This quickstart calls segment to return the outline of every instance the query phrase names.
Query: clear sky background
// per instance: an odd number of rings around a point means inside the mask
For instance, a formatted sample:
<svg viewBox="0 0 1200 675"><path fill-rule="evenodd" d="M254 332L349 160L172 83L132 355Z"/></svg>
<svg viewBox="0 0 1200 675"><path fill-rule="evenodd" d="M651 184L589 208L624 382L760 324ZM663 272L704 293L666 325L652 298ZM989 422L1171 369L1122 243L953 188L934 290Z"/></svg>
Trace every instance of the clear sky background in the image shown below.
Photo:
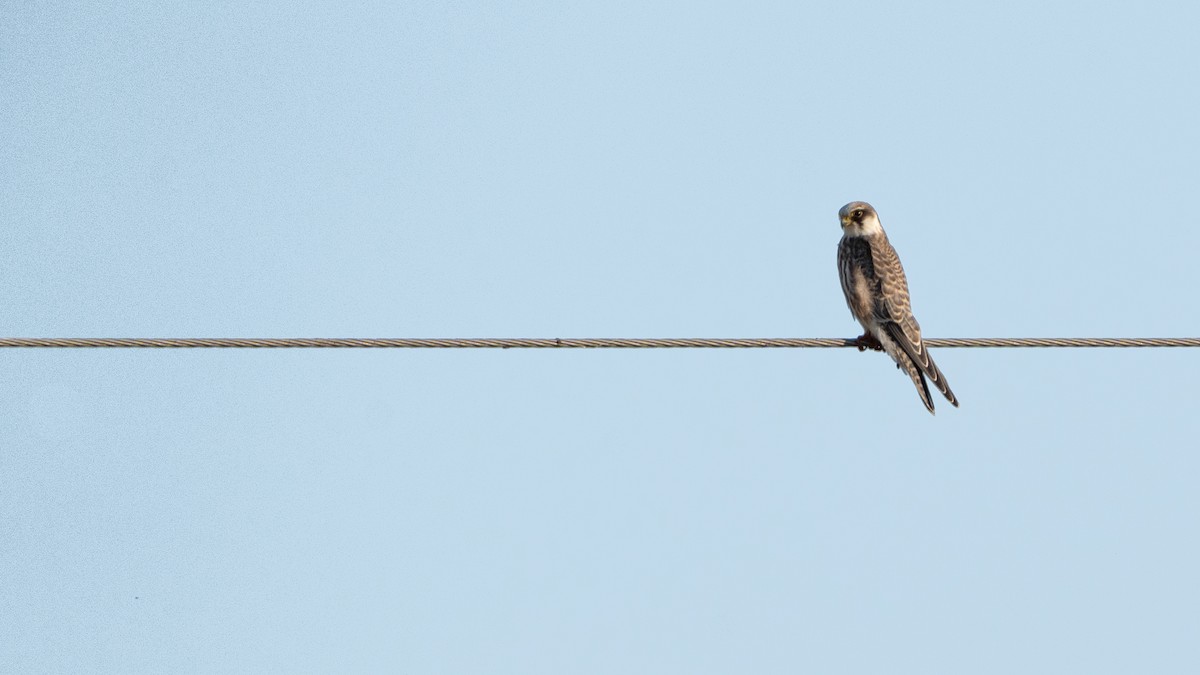
<svg viewBox="0 0 1200 675"><path fill-rule="evenodd" d="M2 3L0 11L0 334L13 336L632 337L849 337L859 334L836 281L837 208L855 198L874 203L907 268L916 313L928 337L1194 336L1197 324L1200 49L1196 3L297 2ZM885 355L843 350L535 351L296 351L0 350L0 665L2 672L829 673L1196 672L1200 665L1200 399L1200 350L940 350L933 353L963 404L930 416Z"/></svg>

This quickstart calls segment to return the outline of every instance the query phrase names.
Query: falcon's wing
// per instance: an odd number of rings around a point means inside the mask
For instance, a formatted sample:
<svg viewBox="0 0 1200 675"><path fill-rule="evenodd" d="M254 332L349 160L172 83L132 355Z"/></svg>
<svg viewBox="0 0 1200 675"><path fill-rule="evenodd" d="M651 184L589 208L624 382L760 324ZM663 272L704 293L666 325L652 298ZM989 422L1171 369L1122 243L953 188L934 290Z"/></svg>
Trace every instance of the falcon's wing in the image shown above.
<svg viewBox="0 0 1200 675"><path fill-rule="evenodd" d="M921 340L920 327L912 313L905 272L895 250L885 236L877 238L871 247L872 261L878 285L878 289L873 310L875 317L880 323L895 322L899 325L910 342L919 345Z"/></svg>
<svg viewBox="0 0 1200 675"><path fill-rule="evenodd" d="M929 377L932 382L951 403L957 407L958 403L945 378L932 359L922 341L920 327L912 313L905 274L897 254L885 237L872 248L880 286L880 292L874 307L875 316L889 335L922 373Z"/></svg>

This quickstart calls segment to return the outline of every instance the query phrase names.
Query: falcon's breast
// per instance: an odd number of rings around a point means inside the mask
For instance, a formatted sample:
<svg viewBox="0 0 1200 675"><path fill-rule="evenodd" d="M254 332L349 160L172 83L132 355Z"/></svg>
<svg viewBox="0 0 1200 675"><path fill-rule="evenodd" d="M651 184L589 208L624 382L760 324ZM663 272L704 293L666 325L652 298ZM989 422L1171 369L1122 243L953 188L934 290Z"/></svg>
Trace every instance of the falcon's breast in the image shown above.
<svg viewBox="0 0 1200 675"><path fill-rule="evenodd" d="M878 282L875 273L870 243L863 237L844 237L839 245L838 256L840 280L848 307L857 319L866 326L873 318L878 291Z"/></svg>

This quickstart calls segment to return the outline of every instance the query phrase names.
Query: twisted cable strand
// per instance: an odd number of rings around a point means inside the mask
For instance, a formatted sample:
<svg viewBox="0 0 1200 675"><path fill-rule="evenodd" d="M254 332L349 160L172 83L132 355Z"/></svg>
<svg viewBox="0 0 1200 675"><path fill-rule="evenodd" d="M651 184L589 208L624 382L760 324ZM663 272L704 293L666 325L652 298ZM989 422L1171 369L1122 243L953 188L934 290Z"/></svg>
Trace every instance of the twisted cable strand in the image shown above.
<svg viewBox="0 0 1200 675"><path fill-rule="evenodd" d="M826 338L478 338L18 338L0 338L0 348L348 348L582 348L586 349L605 348L841 348L858 346L854 339ZM1200 337L1178 338L926 338L925 343L932 348L1117 348L1200 347Z"/></svg>

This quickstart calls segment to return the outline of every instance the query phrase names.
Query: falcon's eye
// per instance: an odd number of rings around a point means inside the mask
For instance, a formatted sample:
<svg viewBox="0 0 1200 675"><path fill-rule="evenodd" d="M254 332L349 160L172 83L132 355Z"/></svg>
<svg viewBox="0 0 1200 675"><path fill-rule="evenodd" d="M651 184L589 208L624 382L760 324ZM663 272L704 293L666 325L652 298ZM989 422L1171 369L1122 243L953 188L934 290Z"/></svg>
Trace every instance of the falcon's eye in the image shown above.
<svg viewBox="0 0 1200 675"><path fill-rule="evenodd" d="M857 210L852 213L853 218L857 220L862 219L863 215L864 217L864 212L861 210Z"/></svg>

